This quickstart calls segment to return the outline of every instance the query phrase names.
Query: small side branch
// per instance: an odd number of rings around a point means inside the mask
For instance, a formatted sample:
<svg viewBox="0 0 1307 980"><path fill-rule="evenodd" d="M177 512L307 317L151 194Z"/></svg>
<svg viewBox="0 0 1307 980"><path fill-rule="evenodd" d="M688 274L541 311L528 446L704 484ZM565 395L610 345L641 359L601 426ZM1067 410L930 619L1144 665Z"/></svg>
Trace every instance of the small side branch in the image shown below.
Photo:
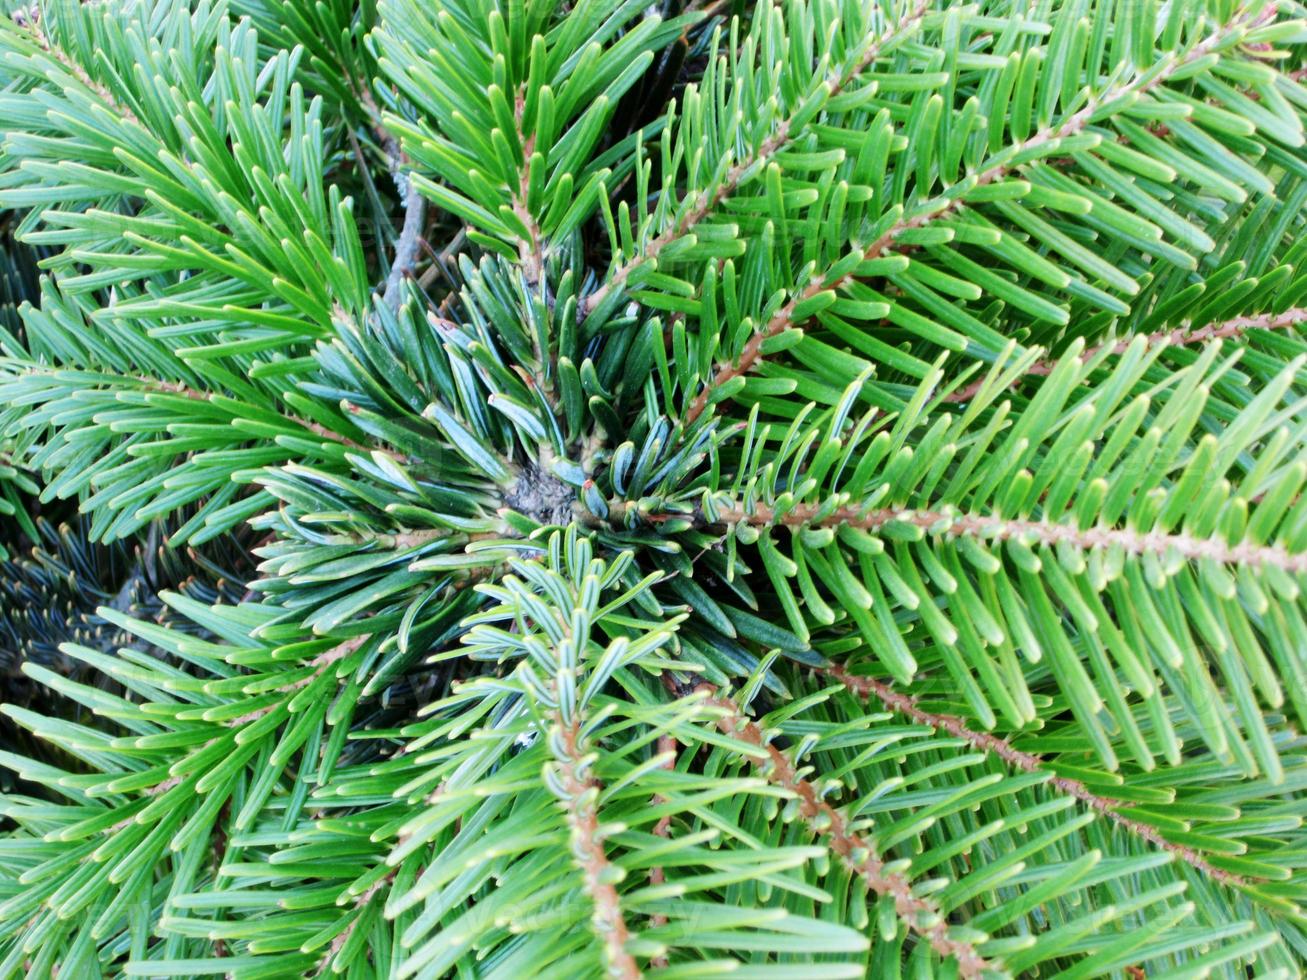
<svg viewBox="0 0 1307 980"><path fill-rule="evenodd" d="M919 707L914 699L873 678L853 675L840 666L823 670L865 700L874 698L886 707L917 722L964 740L974 748L995 756L1013 769L1029 773L1047 772L1040 756L1016 749L1011 743L990 733L972 730L959 717L929 712ZM1124 805L1120 801L1096 794L1079 780L1053 774L1048 781L1048 785L1076 799L1128 832L1157 846L1222 884L1231 886L1247 884L1245 879L1214 866L1198 850L1168 841L1157 829L1119 812Z"/></svg>
<svg viewBox="0 0 1307 980"><path fill-rule="evenodd" d="M409 161L397 138L385 128L381 111L367 85L360 85L357 90L360 103L368 114L373 128L387 156L387 166L404 205L404 218L384 287L383 303L394 312L399 309L400 291L404 278L413 272L420 252L426 214L426 202L405 171Z"/></svg>
<svg viewBox="0 0 1307 980"><path fill-rule="evenodd" d="M625 948L630 936L622 911L619 896L613 884L615 870L605 853L597 803L600 787L589 771L588 753L583 745L579 722L566 722L557 713L554 718L553 741L557 771L557 793L563 806L571 832L572 852L583 874L585 890L593 902L592 927L603 944L609 975L624 980L637 980L643 975L634 958Z"/></svg>
<svg viewBox="0 0 1307 980"><path fill-rule="evenodd" d="M1130 554L1164 555L1174 552L1187 559L1256 567L1275 567L1293 574L1307 574L1307 552L1294 553L1279 545L1263 545L1248 541L1230 544L1220 537L1202 538L1185 533L1145 532L1129 528L1081 527L1044 520L1014 519L937 511L893 508L865 509L854 507L838 508L818 518L819 505L798 505L779 513L766 504L755 504L747 509L736 507L717 509L715 523L730 524L744 523L753 526L837 527L843 525L872 532L892 523L905 523L919 527L933 535L999 540L1027 540L1046 545L1066 544L1084 550L1117 545Z"/></svg>
<svg viewBox="0 0 1307 980"><path fill-rule="evenodd" d="M909 880L900 873L888 870L884 861L869 842L852 830L843 814L822 799L814 786L800 775L788 757L768 741L759 726L740 711L733 701L720 697L711 685L701 685L699 690L708 694L705 703L719 710L718 728L725 734L764 750L768 757L765 763L755 760L761 775L794 795L798 800L801 814L813 833L827 838L831 849L851 872L862 878L870 889L878 895L891 897L899 918L943 958L956 960L961 977L974 978L1002 969L985 960L969 942L951 938L946 920L932 899L915 895Z"/></svg>
<svg viewBox="0 0 1307 980"><path fill-rule="evenodd" d="M323 440L335 442L347 448L369 453L379 452L401 463L412 463L412 459L402 454L377 447L369 447L323 425L283 411L282 416L286 421L294 423ZM144 384L147 389L161 393L175 395L193 400L206 402L212 399L214 393L198 390L178 381L170 381L139 375L123 376ZM337 316L345 316L343 310L337 308ZM48 370L44 373L53 374L57 371ZM346 408L352 411L353 407L346 403Z"/></svg>
<svg viewBox="0 0 1307 980"><path fill-rule="evenodd" d="M28 30L33 40L43 52L57 61L86 88L91 91L108 107L125 120L140 125L140 121L132 110L116 98L107 87L93 79L83 66L77 63L61 48L51 42L41 23L41 10L34 2L28 9L14 11L11 16L17 26Z"/></svg>
<svg viewBox="0 0 1307 980"><path fill-rule="evenodd" d="M960 180L945 194L934 199L931 208L897 221L863 250L863 261L871 261L899 248L898 239L908 232L934 224L963 209L968 193L1006 177L1021 165L1009 162L1028 151L1080 134L1102 108L1127 97L1144 95L1158 88L1187 66L1204 57L1234 35L1267 22L1276 15L1272 5L1255 15L1241 8L1231 21L1183 53L1172 54L1160 67L1143 72L1090 98L1086 105L1060 123L1043 128L1012 147L1005 160ZM700 417L722 385L751 371L761 359L763 343L792 327L801 326L807 319L796 317L798 305L824 291L839 290L862 278L854 271L830 282L819 276L783 306L762 329L752 335L734 360L720 363L687 409L684 422L688 427Z"/></svg>
<svg viewBox="0 0 1307 980"><path fill-rule="evenodd" d="M290 695L305 688L322 676L339 662L360 648L371 638L371 634L365 634L347 639L316 656L307 664L313 669L302 677L279 688L280 692ZM272 712L287 702L281 701L255 710L227 721L228 726L234 728L242 728Z"/></svg>
<svg viewBox="0 0 1307 980"><path fill-rule="evenodd" d="M667 246L691 233L695 226L716 212L717 208L734 194L746 177L791 144L796 137L807 130L803 125L795 127L795 116L788 116L748 155L730 168L713 190L703 192L674 225L648 241L640 252L615 270L600 287L587 298L581 308L582 315L602 305L613 292L623 288L630 275L647 263L655 260ZM842 75L825 80L826 98L834 98L860 75L874 64L886 46L915 31L930 10L931 4L922 0L896 24L894 30L885 36L871 39L858 61ZM719 3L713 3L704 11L707 16L714 14Z"/></svg>
<svg viewBox="0 0 1307 980"><path fill-rule="evenodd" d="M708 406L714 393L729 381L746 374L762 359L762 347L766 341L779 335L796 322L795 312L799 304L812 298L829 288L838 288L850 281L850 277L845 277L828 286L822 277L818 276L806 287L788 301L775 313L764 327L752 335L734 361L719 364L706 385L695 397L685 415L685 426L690 426L701 416Z"/></svg>
<svg viewBox="0 0 1307 980"><path fill-rule="evenodd" d="M523 159L518 186L513 192L512 211L526 230L526 236L518 241L519 256L527 282L531 287L540 282L544 272L545 255L540 227L528 204L531 160L535 150L536 138L534 133L528 136L523 129L523 118L525 110L525 85L516 94L514 113L516 132Z"/></svg>
<svg viewBox="0 0 1307 980"><path fill-rule="evenodd" d="M1295 307L1278 314L1266 314L1238 317L1196 328L1188 324L1175 329L1156 332L1144 335L1147 348L1186 346L1242 337L1251 331L1260 330L1274 331L1291 329L1307 322L1307 307ZM986 380L982 378L946 396L944 401L955 403L970 402L983 388ZM1049 375L1058 363L1054 358L1036 360L1024 373L1022 377ZM1122 355L1135 339L1135 334L1110 343L1111 354ZM1087 362L1098 355L1110 345L1105 343L1088 348L1078 358L1083 362Z"/></svg>

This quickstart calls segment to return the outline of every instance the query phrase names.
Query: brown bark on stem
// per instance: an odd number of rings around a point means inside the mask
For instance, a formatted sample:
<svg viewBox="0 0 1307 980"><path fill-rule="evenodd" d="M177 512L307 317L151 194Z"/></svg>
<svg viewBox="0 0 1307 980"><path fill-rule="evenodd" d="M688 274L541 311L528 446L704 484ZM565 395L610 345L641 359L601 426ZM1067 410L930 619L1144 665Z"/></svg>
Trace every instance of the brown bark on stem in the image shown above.
<svg viewBox="0 0 1307 980"><path fill-rule="evenodd" d="M792 793L798 799L800 813L814 834L826 838L830 848L851 872L859 876L876 895L891 897L898 916L907 926L942 957L956 960L961 977L977 978L1002 968L986 961L970 943L950 937L947 921L931 899L915 895L910 882L900 873L887 870L885 861L868 842L852 829L843 814L822 799L813 785L801 776L787 756L769 742L761 728L739 710L733 700L721 697L711 685L704 684L697 689L706 694L705 703L719 710L718 727L724 734L764 750L767 754L767 761L751 760L768 780Z"/></svg>
<svg viewBox="0 0 1307 980"><path fill-rule="evenodd" d="M850 690L864 699L874 698L886 707L917 722L964 740L974 748L997 757L1011 768L1027 773L1048 772L1040 756L1016 749L1011 743L990 733L971 730L963 720L954 716L929 712L919 707L915 699L873 678L853 675L840 666L822 671L842 683ZM1128 832L1157 846L1224 885L1246 885L1245 879L1214 866L1196 849L1170 842L1155 828L1119 812L1129 804L1094 793L1080 780L1052 774L1047 785L1078 800Z"/></svg>

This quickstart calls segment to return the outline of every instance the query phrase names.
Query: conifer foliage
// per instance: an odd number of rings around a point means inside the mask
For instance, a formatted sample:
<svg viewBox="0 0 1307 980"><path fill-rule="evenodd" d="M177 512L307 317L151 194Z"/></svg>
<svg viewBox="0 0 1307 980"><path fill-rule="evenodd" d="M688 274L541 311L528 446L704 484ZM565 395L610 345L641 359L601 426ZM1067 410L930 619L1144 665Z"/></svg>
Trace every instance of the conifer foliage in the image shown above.
<svg viewBox="0 0 1307 980"><path fill-rule="evenodd" d="M106 603L54 661L21 665L69 711L2 708L32 738L0 748L0 977L239 977L1298 977L1307 951L1307 148L1307 10L1294 0L790 0L701 4L636 0L42 0L0 19L0 213L14 242L39 257L39 294L0 321L0 514L21 533L22 500L76 505L89 542L202 567L207 547L253 554L220 588L164 591L163 603Z"/></svg>

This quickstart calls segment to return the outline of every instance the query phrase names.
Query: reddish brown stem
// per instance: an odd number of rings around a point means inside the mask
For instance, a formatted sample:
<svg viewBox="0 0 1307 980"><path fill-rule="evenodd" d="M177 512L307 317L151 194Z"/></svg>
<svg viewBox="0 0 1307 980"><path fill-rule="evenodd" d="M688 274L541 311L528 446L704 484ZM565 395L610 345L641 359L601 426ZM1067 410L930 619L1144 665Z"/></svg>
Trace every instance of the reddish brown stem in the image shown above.
<svg viewBox="0 0 1307 980"><path fill-rule="evenodd" d="M1163 67L1154 73L1138 75L1091 98L1086 105L1059 124L1047 127L1009 148L1006 159L958 182L946 194L936 198L929 209L897 221L863 251L863 261L873 260L898 247L897 240L908 231L927 226L962 209L968 193L1005 177L1019 166L1009 161L1024 152L1081 133L1102 108L1125 96L1146 94L1164 83L1185 66L1205 56L1234 33L1263 22L1274 15L1274 6L1269 6L1255 21L1243 10L1228 24L1185 52L1172 55ZM688 427L701 416L711 402L715 392L728 382L751 371L761 359L763 342L797 325L794 313L799 304L826 290L838 290L861 278L855 271L829 282L819 275L783 306L762 329L749 338L744 347L733 361L719 363L705 386L696 396L686 411L684 422Z"/></svg>
<svg viewBox="0 0 1307 980"><path fill-rule="evenodd" d="M1219 538L1199 538L1187 533L1143 532L1129 528L1079 527L1058 522L894 508L867 509L846 506L817 517L823 510L817 505L797 505L778 515L772 507L759 503L744 509L737 507L717 509L715 523L761 526L837 527L844 525L863 530L877 530L891 523L911 524L938 536L987 538L995 540L1032 539L1045 545L1068 544L1081 549L1117 546L1132 554L1164 555L1173 551L1190 560L1205 560L1256 567L1273 566L1294 574L1307 573L1307 552L1294 553L1279 545L1262 545L1247 541L1232 545Z"/></svg>
<svg viewBox="0 0 1307 980"><path fill-rule="evenodd" d="M915 895L910 882L901 873L890 871L871 843L852 830L843 814L822 799L813 785L802 777L786 755L770 743L759 726L740 711L732 700L718 696L716 689L706 683L697 689L706 695L705 703L719 710L718 727L725 734L766 751L767 761L752 760L764 777L797 797L800 813L813 833L826 838L831 849L851 872L859 876L876 895L891 897L900 919L942 957L956 960L961 977L976 978L1000 968L985 960L970 943L950 937L947 921L933 900Z"/></svg>
<svg viewBox="0 0 1307 980"><path fill-rule="evenodd" d="M963 740L976 749L996 756L1011 768L1028 773L1048 772L1040 756L1017 749L1009 742L990 733L974 731L963 720L954 716L929 712L919 707L914 698L894 690L886 684L869 677L853 675L840 666L822 671L865 699L875 698L886 707L915 721ZM1114 799L1096 794L1079 780L1054 774L1048 779L1048 785L1076 799L1125 830L1151 843L1225 885L1240 885L1248 883L1244 879L1214 866L1198 850L1170 842L1155 828L1121 813L1120 809L1129 805Z"/></svg>
<svg viewBox="0 0 1307 980"><path fill-rule="evenodd" d="M585 759L587 752L582 744L579 721L564 722L560 714L554 720L560 750L556 757L559 779L563 791L562 802L571 831L572 851L584 877L584 888L593 901L592 926L604 947L609 975L626 980L637 980L643 975L634 958L625 948L630 936L622 911L618 894L611 881L612 867L603 847L604 836L600 825L596 801L600 785L588 774Z"/></svg>
<svg viewBox="0 0 1307 980"><path fill-rule="evenodd" d="M1240 337L1253 330L1286 330L1307 322L1307 307L1295 307L1278 314L1267 313L1253 316L1242 316L1196 328L1189 325L1144 335L1146 347L1150 348L1193 345ZM984 387L986 379L982 378L946 396L945 401L954 403L971 401ZM1023 373L1022 377L1049 375L1059 362L1055 359L1047 358L1036 361ZM1136 338L1128 336L1110 344L1111 353L1118 355L1124 353ZM1078 358L1086 363L1110 345L1106 343L1087 348ZM1019 383L1020 377L1013 384Z"/></svg>
<svg viewBox="0 0 1307 980"><path fill-rule="evenodd" d="M800 125L796 134L793 115L782 120L775 129L752 153L730 168L714 189L702 193L693 207L689 208L674 225L648 241L641 252L613 271L604 284L588 297L583 306L583 313L599 307L613 292L622 288L632 273L647 263L655 260L668 245L685 237L696 225L715 212L722 203L734 194L747 175L791 144L796 136L808 130ZM914 31L929 11L931 4L923 0L896 25L895 30L885 37L872 40L857 63L841 77L825 81L828 99L834 97L874 63L887 45Z"/></svg>

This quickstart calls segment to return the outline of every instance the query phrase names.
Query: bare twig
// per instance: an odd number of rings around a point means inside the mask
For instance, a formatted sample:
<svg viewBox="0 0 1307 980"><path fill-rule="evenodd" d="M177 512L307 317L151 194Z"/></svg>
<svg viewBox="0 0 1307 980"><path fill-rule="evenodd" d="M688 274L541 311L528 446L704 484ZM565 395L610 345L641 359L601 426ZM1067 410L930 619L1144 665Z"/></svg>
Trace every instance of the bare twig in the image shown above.
<svg viewBox="0 0 1307 980"><path fill-rule="evenodd" d="M412 181L395 171L395 181L404 199L405 213L400 235L396 242L394 255L385 285L383 301L392 311L397 311L400 304L400 290L404 278L412 273L420 248L420 240L425 220L425 201Z"/></svg>
<svg viewBox="0 0 1307 980"><path fill-rule="evenodd" d="M421 247L421 237L425 226L426 202L406 172L409 160L398 140L385 128L383 115L370 89L365 85L358 85L357 92L360 103L368 114L373 128L387 156L387 165L404 205L404 218L399 237L396 241L394 255L384 286L383 303L393 311L397 311L400 303L400 289L404 278L412 273Z"/></svg>
<svg viewBox="0 0 1307 980"><path fill-rule="evenodd" d="M431 250L432 262L419 278L419 285L425 289L430 288L439 276L444 275L452 290L442 301L438 315L443 316L447 314L447 305L455 295L456 282L448 270L448 263L466 244L466 228L462 227L438 254Z"/></svg>

